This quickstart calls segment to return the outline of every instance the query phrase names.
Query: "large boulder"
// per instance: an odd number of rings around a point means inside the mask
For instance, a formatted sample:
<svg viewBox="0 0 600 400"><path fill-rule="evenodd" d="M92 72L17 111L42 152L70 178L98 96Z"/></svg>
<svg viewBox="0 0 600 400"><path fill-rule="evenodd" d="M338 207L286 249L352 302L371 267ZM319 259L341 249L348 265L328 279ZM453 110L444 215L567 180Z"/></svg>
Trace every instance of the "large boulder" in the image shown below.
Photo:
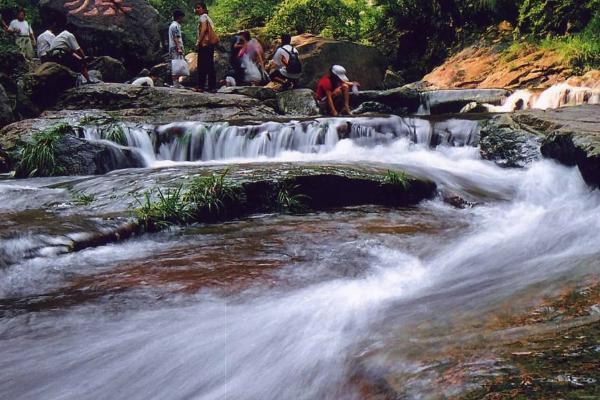
<svg viewBox="0 0 600 400"><path fill-rule="evenodd" d="M282 114L298 116L312 116L319 115L319 111L314 96L314 92L309 89L295 89L277 93L277 110Z"/></svg>
<svg viewBox="0 0 600 400"><path fill-rule="evenodd" d="M124 120L145 123L169 123L175 121L187 121L192 120L209 122L248 119L262 119L272 117L276 115L272 109L265 106L255 99L246 96L227 94L196 93L190 90L159 87L143 87L124 84L103 83L91 85L86 85L67 91L60 97L56 106L57 109L78 110L96 109L110 111Z"/></svg>
<svg viewBox="0 0 600 400"><path fill-rule="evenodd" d="M61 13L68 17L68 21L74 28L74 33L87 54L93 56L108 55L117 59L123 59L127 68L134 72L139 71L144 65L151 65L159 61L159 57L162 52L162 47L160 34L161 20L157 11L144 0L77 0L73 1L57 0L39 0L42 15Z"/></svg>
<svg viewBox="0 0 600 400"><path fill-rule="evenodd" d="M89 68L100 72L102 76L102 80L106 82L121 83L125 82L128 78L128 73L123 63L115 58L108 56L103 56L95 58L90 64Z"/></svg>
<svg viewBox="0 0 600 400"><path fill-rule="evenodd" d="M7 93L2 85L0 85L0 128L10 123L14 120L13 108Z"/></svg>
<svg viewBox="0 0 600 400"><path fill-rule="evenodd" d="M26 75L23 80L23 90L26 96L34 102L38 106L43 109L54 104L59 95L66 90L75 86L76 82L76 74L68 68L56 63L49 62L43 64L32 73Z"/></svg>
<svg viewBox="0 0 600 400"><path fill-rule="evenodd" d="M529 110L494 118L486 124L482 131L481 146L481 151L484 158L500 161L500 164L518 166L531 159L536 159L540 151L543 156L555 159L564 164L578 167L587 183L596 187L600 185L600 105L583 105L585 106L566 107L553 110ZM536 144L541 147L536 149Z"/></svg>
<svg viewBox="0 0 600 400"><path fill-rule="evenodd" d="M259 86L234 86L230 87L223 87L218 90L218 93L237 94L243 95L261 100L275 99L276 95L276 92L270 88Z"/></svg>
<svg viewBox="0 0 600 400"><path fill-rule="evenodd" d="M384 76L388 62L376 48L346 41L341 41L305 34L293 37L292 44L298 49L303 68L303 72L299 82L301 86L314 89L319 79L326 74L331 66L337 64L344 66L347 70L348 76L352 80L360 82L361 88L365 90L382 88Z"/></svg>
<svg viewBox="0 0 600 400"><path fill-rule="evenodd" d="M367 90L356 93L351 93L350 96L351 106L355 108L366 102L374 102L382 104L388 107L396 114L405 114L408 112L415 112L419 109L421 102L420 91L407 87L401 87L399 88L377 91L379 90Z"/></svg>

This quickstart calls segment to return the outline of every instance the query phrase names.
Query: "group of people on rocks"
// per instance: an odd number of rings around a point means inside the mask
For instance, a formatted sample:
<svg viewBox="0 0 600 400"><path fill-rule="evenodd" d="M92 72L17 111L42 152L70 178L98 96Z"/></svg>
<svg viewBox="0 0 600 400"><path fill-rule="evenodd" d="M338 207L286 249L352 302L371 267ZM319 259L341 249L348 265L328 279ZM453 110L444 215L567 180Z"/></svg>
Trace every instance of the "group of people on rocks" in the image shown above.
<svg viewBox="0 0 600 400"><path fill-rule="evenodd" d="M230 66L225 77L219 84L223 86L262 85L279 90L291 89L297 86L302 73L302 67L298 51L291 43L291 37L288 33L280 36L281 43L275 50L270 60L266 61L263 46L256 38L252 38L250 32L244 31L233 37L229 46L230 54L229 62ZM36 38L23 9L19 9L14 20L7 25L0 16L2 27L5 32L16 36L15 43L26 58L32 60L36 53L42 63L50 61L59 63L82 75L85 83L93 83L89 76L85 54L74 35L66 29L66 16L59 14L53 18L48 29ZM193 90L199 92L207 91L216 92L217 82L214 56L216 47L220 41L205 3L199 1L194 8L194 12L199 18L196 40L197 62L197 85ZM350 91L357 91L359 84L348 79L345 68L334 64L318 82L315 93L315 98L322 112L334 116L351 113L349 103ZM181 79L190 74L185 57L185 52L181 25L185 17L185 12L176 9L173 13L173 20L168 29L168 50L170 55L173 87L182 89ZM157 76L136 78L131 84L154 86Z"/></svg>

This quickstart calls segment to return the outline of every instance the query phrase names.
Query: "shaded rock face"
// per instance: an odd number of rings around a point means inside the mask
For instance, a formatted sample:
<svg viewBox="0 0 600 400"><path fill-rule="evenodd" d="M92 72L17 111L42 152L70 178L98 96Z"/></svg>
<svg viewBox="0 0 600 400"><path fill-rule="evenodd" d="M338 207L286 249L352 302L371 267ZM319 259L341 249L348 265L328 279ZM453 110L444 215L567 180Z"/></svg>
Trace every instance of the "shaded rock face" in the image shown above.
<svg viewBox="0 0 600 400"><path fill-rule="evenodd" d="M0 85L0 128L10 123L14 120L13 110L13 106L12 106L9 98L7 93L2 85Z"/></svg>
<svg viewBox="0 0 600 400"><path fill-rule="evenodd" d="M328 72L330 67L336 63L346 68L349 79L360 82L361 88L365 90L382 88L384 76L387 66L387 59L375 48L345 41L340 41L304 34L292 38L292 43L299 52L303 70L300 85L307 88L315 89L319 79Z"/></svg>
<svg viewBox="0 0 600 400"><path fill-rule="evenodd" d="M32 73L25 76L23 80L23 90L26 96L32 100L35 104L43 109L54 104L58 95L66 90L75 86L76 80L76 76L74 72L60 64L48 62L43 64Z"/></svg>
<svg viewBox="0 0 600 400"><path fill-rule="evenodd" d="M10 156L5 151L0 148L0 173L5 173L10 172L12 168L12 164Z"/></svg>
<svg viewBox="0 0 600 400"><path fill-rule="evenodd" d="M503 167L524 167L530 163L541 158L542 156L540 148L542 140L541 136L536 133L532 133L523 128L508 115L501 115L483 124L480 133L480 151L483 158L490 160Z"/></svg>
<svg viewBox="0 0 600 400"><path fill-rule="evenodd" d="M320 114L315 100L313 91L309 89L296 89L277 93L277 108L278 112L288 115L314 116Z"/></svg>
<svg viewBox="0 0 600 400"><path fill-rule="evenodd" d="M139 87L123 84L105 84L85 85L65 92L59 99L55 108L73 110L94 109L114 111L120 118L135 122L152 123L168 123L175 120L184 121L203 121L208 122L260 118L267 118L276 115L272 109L261 104L258 100L244 96L229 94L196 93L188 90L156 87Z"/></svg>
<svg viewBox="0 0 600 400"><path fill-rule="evenodd" d="M371 90L360 91L359 93L351 93L350 98L351 106L355 108L366 102L374 102L385 105L391 109L393 114L405 114L408 112L416 112L419 108L421 104L420 94L417 90L407 87L403 87L381 91Z"/></svg>
<svg viewBox="0 0 600 400"><path fill-rule="evenodd" d="M383 87L386 89L391 89L403 86L406 83L404 78L400 75L400 73L392 71L393 70L386 70L384 77L383 83Z"/></svg>
<svg viewBox="0 0 600 400"><path fill-rule="evenodd" d="M64 175L92 175L103 174L118 169L140 167L144 166L142 158L129 150L120 149L116 147L103 143L98 143L89 141L70 135L66 135L55 144L55 149L56 163L64 168Z"/></svg>
<svg viewBox="0 0 600 400"><path fill-rule="evenodd" d="M39 4L42 15L49 13L62 13L68 17L68 22L74 26L73 32L88 55L95 56L107 55L119 59L123 59L127 68L135 72L139 71L144 65L151 65L159 61L161 50L161 40L159 32L161 24L159 13L144 0L103 1L95 0L88 1L84 0L67 1L63 0L40 0Z"/></svg>
<svg viewBox="0 0 600 400"><path fill-rule="evenodd" d="M95 59L89 66L90 69L99 71L102 75L103 81L107 82L120 83L125 82L128 78L128 73L125 67L122 62L114 58L107 56L103 56Z"/></svg>
<svg viewBox="0 0 600 400"><path fill-rule="evenodd" d="M482 156L487 159L498 160L507 165L512 160L512 165L519 166L538 155L534 143L540 143L539 150L543 156L555 159L566 165L577 166L586 182L593 186L600 186L600 125L597 121L600 114L600 105L586 105L545 111L537 110L523 111L494 118L486 124L481 133L481 148Z"/></svg>

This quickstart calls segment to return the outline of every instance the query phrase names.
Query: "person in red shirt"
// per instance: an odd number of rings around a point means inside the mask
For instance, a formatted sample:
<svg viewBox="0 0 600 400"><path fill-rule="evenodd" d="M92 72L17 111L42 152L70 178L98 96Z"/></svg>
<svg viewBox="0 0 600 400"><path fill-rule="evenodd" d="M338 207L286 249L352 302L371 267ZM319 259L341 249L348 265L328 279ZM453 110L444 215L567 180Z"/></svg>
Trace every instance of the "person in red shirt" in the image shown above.
<svg viewBox="0 0 600 400"><path fill-rule="evenodd" d="M339 116L338 108L341 108L341 113L347 115L351 115L349 103L349 98L350 90L359 85L357 82L351 82L346 75L346 69L339 65L333 65L330 69L328 74L322 77L317 84L316 93L316 99L322 112L334 116Z"/></svg>

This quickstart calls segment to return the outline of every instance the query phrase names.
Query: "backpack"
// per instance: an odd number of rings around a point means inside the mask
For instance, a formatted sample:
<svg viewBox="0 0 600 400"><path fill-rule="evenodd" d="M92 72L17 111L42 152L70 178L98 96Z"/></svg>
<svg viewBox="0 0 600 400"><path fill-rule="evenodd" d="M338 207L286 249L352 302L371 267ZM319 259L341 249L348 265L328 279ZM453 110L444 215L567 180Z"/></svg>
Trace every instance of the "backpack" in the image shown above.
<svg viewBox="0 0 600 400"><path fill-rule="evenodd" d="M302 71L302 65L299 59L299 55L296 50L296 52L295 53L293 46L291 52L284 48L284 47L280 47L289 55L288 62L286 68L287 72L291 73L292 74L300 74Z"/></svg>

